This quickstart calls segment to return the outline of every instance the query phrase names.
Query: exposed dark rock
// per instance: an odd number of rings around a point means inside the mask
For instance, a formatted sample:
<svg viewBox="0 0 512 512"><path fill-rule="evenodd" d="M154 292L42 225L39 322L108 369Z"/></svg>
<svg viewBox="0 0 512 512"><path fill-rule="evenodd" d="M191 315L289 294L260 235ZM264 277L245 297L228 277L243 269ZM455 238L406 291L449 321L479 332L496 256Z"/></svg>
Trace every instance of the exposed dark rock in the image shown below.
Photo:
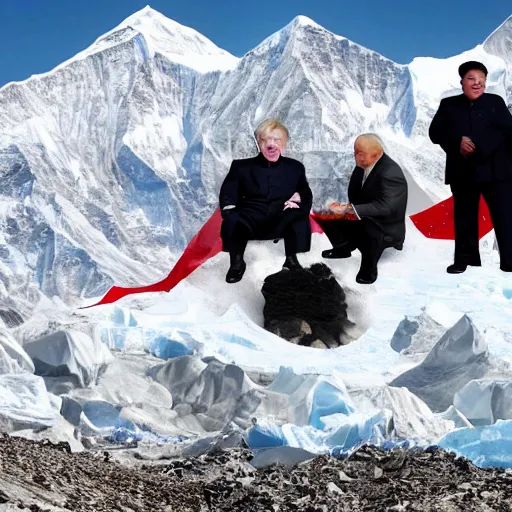
<svg viewBox="0 0 512 512"><path fill-rule="evenodd" d="M328 266L322 263L317 263L308 268L290 271L286 270L270 275L265 279L262 289L262 293L265 299L264 313L264 327L269 331L292 343L319 348L335 348L347 342L346 329L353 325L348 319L345 293Z"/></svg>
<svg viewBox="0 0 512 512"><path fill-rule="evenodd" d="M13 328L18 326L24 323L23 317L16 311L12 309L0 309L0 317L5 324L7 328Z"/></svg>
<svg viewBox="0 0 512 512"><path fill-rule="evenodd" d="M249 450L237 449L206 454L196 458L176 459L165 464L150 465L132 460L129 465L123 465L103 452L73 454L59 446L0 436L0 501L10 510L31 510L89 512L133 511L138 510L157 512L205 512L210 511L239 512L298 511L302 512L359 511L457 511L472 512L509 511L512 492L512 473L498 469L479 469L465 459L435 448L426 451L398 449L388 452L365 446L345 460L324 456L293 465L275 465L258 470L252 465L253 457Z"/></svg>

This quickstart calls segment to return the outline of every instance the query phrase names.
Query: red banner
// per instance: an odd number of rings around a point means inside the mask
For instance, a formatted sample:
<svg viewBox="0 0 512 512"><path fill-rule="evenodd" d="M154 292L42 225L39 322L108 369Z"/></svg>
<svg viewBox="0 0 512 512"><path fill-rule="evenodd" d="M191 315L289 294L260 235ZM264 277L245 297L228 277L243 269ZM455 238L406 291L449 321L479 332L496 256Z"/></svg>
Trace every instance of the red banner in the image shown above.
<svg viewBox="0 0 512 512"><path fill-rule="evenodd" d="M429 239L454 240L455 236L454 229L454 212L453 195L447 199L419 213L410 216L411 220L420 232ZM488 207L483 197L481 197L479 207L479 237L480 239L493 229L492 223Z"/></svg>
<svg viewBox="0 0 512 512"><path fill-rule="evenodd" d="M170 272L167 277L158 282L147 286L127 288L115 286L111 288L101 300L97 303L86 307L92 307L104 304L112 303L128 295L133 294L149 292L159 292L163 291L168 292L200 266L206 261L221 252L222 248L222 242L220 236L220 230L222 219L218 208L189 243L182 255ZM320 226L310 217L312 232L322 233Z"/></svg>

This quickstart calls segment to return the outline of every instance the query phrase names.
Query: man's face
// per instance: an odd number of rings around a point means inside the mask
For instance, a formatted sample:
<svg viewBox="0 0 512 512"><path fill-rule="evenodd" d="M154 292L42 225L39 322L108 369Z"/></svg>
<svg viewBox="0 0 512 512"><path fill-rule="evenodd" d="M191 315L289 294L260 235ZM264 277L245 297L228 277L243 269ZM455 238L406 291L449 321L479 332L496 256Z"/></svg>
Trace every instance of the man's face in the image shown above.
<svg viewBox="0 0 512 512"><path fill-rule="evenodd" d="M258 142L260 149L263 155L268 161L272 162L276 162L284 149L286 145L286 135L282 131L278 129L274 129L267 132L263 134L259 137Z"/></svg>
<svg viewBox="0 0 512 512"><path fill-rule="evenodd" d="M364 142L360 140L356 140L354 147L354 154L357 167L367 168L374 164L381 155L381 151L377 148L371 146Z"/></svg>
<svg viewBox="0 0 512 512"><path fill-rule="evenodd" d="M463 92L467 98L473 101L480 97L484 93L486 85L486 77L484 73L480 70L469 70L464 76L462 80L462 86Z"/></svg>

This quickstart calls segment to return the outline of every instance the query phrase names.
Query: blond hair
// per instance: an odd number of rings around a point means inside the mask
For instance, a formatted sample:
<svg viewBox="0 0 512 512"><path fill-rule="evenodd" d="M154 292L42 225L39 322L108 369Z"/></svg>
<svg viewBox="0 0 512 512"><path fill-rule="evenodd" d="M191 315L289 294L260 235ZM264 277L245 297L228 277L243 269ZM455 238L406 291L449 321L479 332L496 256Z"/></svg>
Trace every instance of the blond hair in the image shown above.
<svg viewBox="0 0 512 512"><path fill-rule="evenodd" d="M286 140L288 139L289 135L288 129L281 123L275 119L267 119L260 123L257 127L254 133L256 139L258 140L267 133L276 129L281 131L284 135Z"/></svg>

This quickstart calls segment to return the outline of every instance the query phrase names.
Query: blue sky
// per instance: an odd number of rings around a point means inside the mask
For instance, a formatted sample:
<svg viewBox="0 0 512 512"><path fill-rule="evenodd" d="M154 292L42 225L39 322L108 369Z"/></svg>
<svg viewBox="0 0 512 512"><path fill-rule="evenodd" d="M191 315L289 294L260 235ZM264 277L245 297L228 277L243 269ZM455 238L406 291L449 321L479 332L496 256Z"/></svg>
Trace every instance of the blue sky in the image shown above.
<svg viewBox="0 0 512 512"><path fill-rule="evenodd" d="M46 72L90 45L95 39L147 4L169 17L202 33L218 45L237 56L242 56L269 35L283 27L299 14L308 16L327 29L372 49L400 63L408 63L416 56L447 57L478 45L512 13L512 2L508 0L489 0L485 3L475 0L431 0L427 3L416 0L350 0L255 0L250 2L242 0L99 0L0 0L0 12L2 23L0 34L0 86L14 80L22 80L36 73Z"/></svg>

